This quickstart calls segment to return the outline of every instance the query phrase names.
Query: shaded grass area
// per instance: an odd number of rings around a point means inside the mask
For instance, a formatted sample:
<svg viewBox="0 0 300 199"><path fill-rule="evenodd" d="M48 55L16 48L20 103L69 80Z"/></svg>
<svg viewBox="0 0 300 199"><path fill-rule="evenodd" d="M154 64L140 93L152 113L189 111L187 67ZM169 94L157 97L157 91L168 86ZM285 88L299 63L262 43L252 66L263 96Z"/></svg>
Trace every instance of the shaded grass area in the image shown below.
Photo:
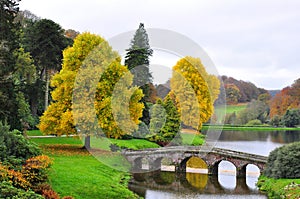
<svg viewBox="0 0 300 199"><path fill-rule="evenodd" d="M300 197L300 179L278 179L268 178L264 176L260 176L259 180L257 184L257 185L261 191L267 192L269 198L274 199L286 198L291 199L299 199Z"/></svg>
<svg viewBox="0 0 300 199"><path fill-rule="evenodd" d="M86 150L82 148L82 144L79 138L33 138L32 141L40 145L46 155L48 155L54 160L49 175L50 183L54 190L58 192L62 196L70 195L77 199L104 198L139 198L136 194L127 189L127 184L130 177L129 173L118 171L106 165L99 161ZM111 152L99 149L98 154L104 156ZM115 159L110 158L111 162Z"/></svg>

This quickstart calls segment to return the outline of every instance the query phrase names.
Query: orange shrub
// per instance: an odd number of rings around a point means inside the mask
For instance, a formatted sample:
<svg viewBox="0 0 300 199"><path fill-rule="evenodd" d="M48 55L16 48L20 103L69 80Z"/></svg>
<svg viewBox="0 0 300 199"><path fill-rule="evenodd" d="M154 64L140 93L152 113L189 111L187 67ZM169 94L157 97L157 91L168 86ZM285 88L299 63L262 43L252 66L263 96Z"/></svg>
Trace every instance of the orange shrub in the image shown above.
<svg viewBox="0 0 300 199"><path fill-rule="evenodd" d="M26 162L23 166L22 169L22 173L23 175L31 185L32 189L33 188L39 184L42 183L46 182L47 180L48 175L47 174L47 170L50 166L52 161L51 160L48 156L42 155L27 159Z"/></svg>

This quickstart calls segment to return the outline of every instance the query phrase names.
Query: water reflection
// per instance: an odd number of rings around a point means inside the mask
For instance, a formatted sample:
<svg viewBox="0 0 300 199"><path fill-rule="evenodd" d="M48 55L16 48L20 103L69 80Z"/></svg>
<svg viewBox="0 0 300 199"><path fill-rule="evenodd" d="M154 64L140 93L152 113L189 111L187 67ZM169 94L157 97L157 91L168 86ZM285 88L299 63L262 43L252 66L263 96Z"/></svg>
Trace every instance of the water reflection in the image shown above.
<svg viewBox="0 0 300 199"><path fill-rule="evenodd" d="M250 187L248 186L247 181L253 181L253 179L241 178L237 178L232 175L228 175L210 176L206 174L196 173L181 173L169 172L155 171L157 172L145 173L133 174L134 178L130 182L129 188L133 191L146 198L146 199L154 197L159 198L176 198L180 196L182 198L197 198L201 197L206 194L210 195L210 198L215 198L215 195L211 194L219 194L222 196L226 195L235 196L232 198L244 198L245 194L250 195L261 196L259 192L256 188Z"/></svg>

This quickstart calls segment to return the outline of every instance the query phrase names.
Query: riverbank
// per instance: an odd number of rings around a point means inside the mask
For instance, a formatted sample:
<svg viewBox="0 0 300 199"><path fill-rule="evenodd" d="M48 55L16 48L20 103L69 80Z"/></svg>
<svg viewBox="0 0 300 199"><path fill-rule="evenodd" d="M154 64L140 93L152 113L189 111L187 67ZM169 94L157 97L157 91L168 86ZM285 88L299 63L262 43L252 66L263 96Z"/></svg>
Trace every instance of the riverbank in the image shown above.
<svg viewBox="0 0 300 199"><path fill-rule="evenodd" d="M300 128L294 127L295 128L289 127L281 127L263 126L241 126L221 125L203 125L202 130L202 131L213 130L211 129L224 130L242 131L300 131Z"/></svg>
<svg viewBox="0 0 300 199"><path fill-rule="evenodd" d="M272 199L279 199L283 198L290 199L299 199L300 197L300 179L278 179L268 178L264 176L260 176L257 185L261 191L265 192L267 193L269 198Z"/></svg>

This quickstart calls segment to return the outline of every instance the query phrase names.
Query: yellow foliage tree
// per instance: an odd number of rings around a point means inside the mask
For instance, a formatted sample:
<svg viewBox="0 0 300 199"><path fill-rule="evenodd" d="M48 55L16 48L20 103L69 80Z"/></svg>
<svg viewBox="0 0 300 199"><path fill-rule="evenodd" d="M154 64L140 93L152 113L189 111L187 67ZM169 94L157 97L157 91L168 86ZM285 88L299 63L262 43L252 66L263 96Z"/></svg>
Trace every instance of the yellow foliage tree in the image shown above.
<svg viewBox="0 0 300 199"><path fill-rule="evenodd" d="M130 120L137 124L142 114L143 106L139 102L143 95L140 89L134 87L130 88L132 81L132 75L124 75L129 73L127 67L120 64L120 57L102 37L89 33L84 33L79 35L75 38L73 46L66 49L63 53L63 61L62 70L51 79L51 86L55 88L52 93L52 97L53 101L44 113L38 126L44 134L67 135L77 133L75 126L80 128L80 133L87 136L104 132L109 137L119 138L131 132L118 128L115 121L112 112L113 107L111 102L115 84L124 76L127 78L127 83L125 88L121 92L125 93L129 90L133 97L129 98ZM132 128L136 127L132 124ZM99 129L104 130L100 132Z"/></svg>
<svg viewBox="0 0 300 199"><path fill-rule="evenodd" d="M179 108L181 115L181 120L184 125L200 130L202 126L202 123L207 122L212 115L214 110L213 107L214 101L218 98L220 86L220 82L216 76L207 73L200 59L188 56L179 60L173 68L173 74L171 80L171 88L175 94L180 107Z"/></svg>

